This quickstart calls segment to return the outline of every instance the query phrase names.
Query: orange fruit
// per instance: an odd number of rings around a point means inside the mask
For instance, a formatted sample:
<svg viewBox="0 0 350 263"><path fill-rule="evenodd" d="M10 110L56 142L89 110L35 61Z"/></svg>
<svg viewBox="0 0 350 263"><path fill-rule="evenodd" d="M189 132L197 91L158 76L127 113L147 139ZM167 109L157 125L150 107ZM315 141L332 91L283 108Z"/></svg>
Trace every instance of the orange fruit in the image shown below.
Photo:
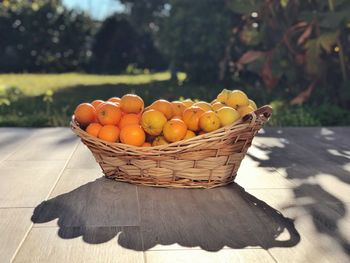
<svg viewBox="0 0 350 263"><path fill-rule="evenodd" d="M174 142L182 140L185 136L187 131L187 127L185 123L180 119L172 119L165 124L163 128L163 134L165 138L168 142Z"/></svg>
<svg viewBox="0 0 350 263"><path fill-rule="evenodd" d="M193 104L193 106L195 106L199 107L205 111L213 110L212 109L212 108L210 104L206 102L202 101L200 101Z"/></svg>
<svg viewBox="0 0 350 263"><path fill-rule="evenodd" d="M165 145L169 144L164 137L165 136L158 136L153 140L152 145L153 146Z"/></svg>
<svg viewBox="0 0 350 263"><path fill-rule="evenodd" d="M173 112L173 116L182 117L183 112L186 108L186 107L182 102L178 101L174 101L172 102L171 103L171 104Z"/></svg>
<svg viewBox="0 0 350 263"><path fill-rule="evenodd" d="M141 97L138 96L134 94L127 94L123 96L120 101L120 106L122 110L123 111L127 113L141 113L144 107L144 102Z"/></svg>
<svg viewBox="0 0 350 263"><path fill-rule="evenodd" d="M120 100L122 100L118 97L112 97L107 100L110 102L114 102L112 103L120 104Z"/></svg>
<svg viewBox="0 0 350 263"><path fill-rule="evenodd" d="M137 124L131 124L133 125L129 125L122 128L120 134L120 141L125 144L136 146L141 146L144 144L146 137L145 133L141 126Z"/></svg>
<svg viewBox="0 0 350 263"><path fill-rule="evenodd" d="M168 120L172 118L173 116L173 109L172 105L169 101L162 99L161 99L154 102L150 105L150 109L153 109L162 112Z"/></svg>
<svg viewBox="0 0 350 263"><path fill-rule="evenodd" d="M121 118L118 125L120 129L128 125L136 124L140 124L140 115L132 113L128 113L130 114L126 114L123 116Z"/></svg>
<svg viewBox="0 0 350 263"><path fill-rule="evenodd" d="M80 103L76 108L74 114L76 120L80 125L85 126L95 121L96 119L96 110L92 104L88 103Z"/></svg>
<svg viewBox="0 0 350 263"><path fill-rule="evenodd" d="M100 104L104 102L103 100L94 100L91 104L93 105L96 110L97 108Z"/></svg>
<svg viewBox="0 0 350 263"><path fill-rule="evenodd" d="M97 109L97 117L99 122L103 125L116 125L119 123L122 114L120 108L115 104L111 102L107 102L100 104Z"/></svg>
<svg viewBox="0 0 350 263"><path fill-rule="evenodd" d="M100 130L98 134L98 138L99 138L106 141L111 142L117 142L119 138L120 133L120 129L116 126L114 125L104 125Z"/></svg>
<svg viewBox="0 0 350 263"><path fill-rule="evenodd" d="M184 138L183 137L184 140L192 138L196 136L196 135L193 131L189 130L188 129Z"/></svg>
<svg viewBox="0 0 350 263"><path fill-rule="evenodd" d="M98 137L99 132L102 127L102 125L98 123L90 123L86 129L86 132L95 137Z"/></svg>
<svg viewBox="0 0 350 263"><path fill-rule="evenodd" d="M167 121L167 120L163 113L159 111L151 109L143 113L141 119L141 125L146 132L150 135L158 135L162 133L163 127Z"/></svg>
<svg viewBox="0 0 350 263"><path fill-rule="evenodd" d="M189 130L196 131L197 131L200 129L199 124L199 120L201 116L205 111L202 109L196 106L192 106L188 108L183 112L183 119Z"/></svg>
<svg viewBox="0 0 350 263"><path fill-rule="evenodd" d="M199 125L202 130L206 132L210 132L220 128L221 123L219 118L215 112L211 111L206 111L208 112L203 113L200 118L199 121Z"/></svg>
<svg viewBox="0 0 350 263"><path fill-rule="evenodd" d="M198 133L198 135L202 135L208 133L202 130Z"/></svg>
<svg viewBox="0 0 350 263"><path fill-rule="evenodd" d="M144 142L141 147L151 147L152 146L151 143L147 142Z"/></svg>

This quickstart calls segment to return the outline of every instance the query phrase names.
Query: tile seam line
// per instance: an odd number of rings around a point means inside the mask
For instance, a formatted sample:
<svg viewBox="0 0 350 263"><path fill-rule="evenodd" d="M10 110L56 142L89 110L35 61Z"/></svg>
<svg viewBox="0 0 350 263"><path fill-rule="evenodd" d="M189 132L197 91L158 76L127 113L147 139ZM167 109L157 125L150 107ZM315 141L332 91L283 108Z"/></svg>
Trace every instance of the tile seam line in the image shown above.
<svg viewBox="0 0 350 263"><path fill-rule="evenodd" d="M53 185L44 199L46 201L51 194L58 183L64 171L73 155L76 151L79 144L79 142L77 142L69 157L66 161L59 174L56 180ZM33 228L34 224L32 221L27 231L16 249L10 261L11 262L13 262L15 259L22 246L27 238L29 234Z"/></svg>
<svg viewBox="0 0 350 263"><path fill-rule="evenodd" d="M146 263L147 263L147 260L144 247L144 241L143 234L141 230L141 214L140 201L139 196L138 187L137 185L135 186L136 192L136 197L137 203L138 215L139 223L140 227L139 232L140 230L141 244L143 252L142 254L143 258L143 262Z"/></svg>
<svg viewBox="0 0 350 263"><path fill-rule="evenodd" d="M28 136L24 141L15 147L14 151L10 153L6 156L0 160L0 163L2 163L2 162L7 160L13 155L16 153L17 153L21 146L25 145L34 135L36 132L37 134L37 129L33 128L35 129L30 129L34 132Z"/></svg>

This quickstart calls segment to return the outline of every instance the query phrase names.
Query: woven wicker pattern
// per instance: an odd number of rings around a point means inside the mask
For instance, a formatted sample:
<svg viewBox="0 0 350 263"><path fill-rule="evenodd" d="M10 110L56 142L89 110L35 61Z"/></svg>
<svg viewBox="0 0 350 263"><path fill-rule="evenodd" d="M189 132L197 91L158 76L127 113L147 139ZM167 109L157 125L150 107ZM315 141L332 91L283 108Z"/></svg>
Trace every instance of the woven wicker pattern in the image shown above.
<svg viewBox="0 0 350 263"><path fill-rule="evenodd" d="M225 185L234 181L241 162L250 146L255 135L271 115L272 109L268 106L264 106L236 123L219 129L187 140L154 147L136 147L118 143L110 143L103 141L88 134L78 126L73 117L71 124L71 129L80 137L82 141L92 152L96 160L100 165L106 177L120 181L151 186L179 188L210 188Z"/></svg>

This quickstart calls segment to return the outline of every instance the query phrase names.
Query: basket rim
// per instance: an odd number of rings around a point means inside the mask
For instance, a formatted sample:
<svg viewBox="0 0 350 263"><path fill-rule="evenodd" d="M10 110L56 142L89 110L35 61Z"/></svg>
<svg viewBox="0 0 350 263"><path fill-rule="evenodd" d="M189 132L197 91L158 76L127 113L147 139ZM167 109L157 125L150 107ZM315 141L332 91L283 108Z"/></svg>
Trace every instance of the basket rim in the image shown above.
<svg viewBox="0 0 350 263"><path fill-rule="evenodd" d="M108 146L122 148L126 150L149 153L151 149L155 151L152 153L159 152L168 148L179 147L187 145L195 145L197 140L199 145L202 143L201 140L215 136L221 133L225 133L231 131L243 130L248 127L254 126L257 120L260 119L264 122L268 120L272 113L272 109L268 104L259 108L253 112L247 115L233 123L226 126L220 128L211 132L196 136L188 139L170 143L166 145L153 146L149 147L145 147L129 145L118 142L108 142L93 136L89 134L79 126L75 119L73 114L70 122L70 126L73 132L79 137L84 140L88 139L94 141L96 141ZM87 138L82 138L81 134ZM217 140L216 136L213 141Z"/></svg>

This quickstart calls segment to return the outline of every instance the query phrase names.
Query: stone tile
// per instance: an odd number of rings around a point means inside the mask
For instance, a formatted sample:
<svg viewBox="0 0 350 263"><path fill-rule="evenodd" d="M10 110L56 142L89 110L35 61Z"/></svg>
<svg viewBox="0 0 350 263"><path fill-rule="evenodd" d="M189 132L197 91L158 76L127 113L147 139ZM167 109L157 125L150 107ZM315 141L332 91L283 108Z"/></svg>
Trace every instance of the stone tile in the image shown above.
<svg viewBox="0 0 350 263"><path fill-rule="evenodd" d="M32 224L30 220L31 215L33 210L30 208L4 208L0 210L0 256L1 262L10 262L20 244L29 230Z"/></svg>
<svg viewBox="0 0 350 263"><path fill-rule="evenodd" d="M35 262L39 263L44 262L56 263L68 262L72 263L77 262L89 262L93 263L98 262L138 262L144 262L140 235L137 227L91 227L63 228L59 229L54 227L47 227L43 228L33 228L18 252L13 262ZM127 249L123 247L132 247L135 249Z"/></svg>
<svg viewBox="0 0 350 263"><path fill-rule="evenodd" d="M34 129L20 128L0 128L0 161L5 159L8 157L17 150L18 150L18 147L22 144L34 133Z"/></svg>
<svg viewBox="0 0 350 263"><path fill-rule="evenodd" d="M260 249L245 249L237 250L230 249L226 249L216 252L211 252L200 250L183 250L161 251L146 251L146 262L159 263L163 262L172 263L187 263L198 262L205 263L220 262L224 263L225 262L229 263L234 262L260 262L258 263L267 262L275 262L271 256L264 250Z"/></svg>
<svg viewBox="0 0 350 263"><path fill-rule="evenodd" d="M83 143L79 142L77 149L74 153L67 166L67 168L82 169L101 169L99 165L95 160L90 150Z"/></svg>
<svg viewBox="0 0 350 263"><path fill-rule="evenodd" d="M58 226L62 227L83 226L135 226L139 225L139 216L137 199L136 186L129 184L121 183L105 178L99 178L101 174L100 170L90 169L66 169L62 175L59 181L48 200L36 207L33 218L36 227L45 226Z"/></svg>
<svg viewBox="0 0 350 263"><path fill-rule="evenodd" d="M42 129L36 129L35 132L27 142L22 146L20 150L13 154L7 159L11 160L41 160L39 161L48 160L68 160L70 157L78 142L77 137L67 128L44 128Z"/></svg>
<svg viewBox="0 0 350 263"><path fill-rule="evenodd" d="M28 161L24 162L20 161L15 162L11 161L5 161L0 168L0 207L34 207L39 203L46 198L52 188L57 180L65 164L65 161L58 161L46 163L47 162L34 162Z"/></svg>

